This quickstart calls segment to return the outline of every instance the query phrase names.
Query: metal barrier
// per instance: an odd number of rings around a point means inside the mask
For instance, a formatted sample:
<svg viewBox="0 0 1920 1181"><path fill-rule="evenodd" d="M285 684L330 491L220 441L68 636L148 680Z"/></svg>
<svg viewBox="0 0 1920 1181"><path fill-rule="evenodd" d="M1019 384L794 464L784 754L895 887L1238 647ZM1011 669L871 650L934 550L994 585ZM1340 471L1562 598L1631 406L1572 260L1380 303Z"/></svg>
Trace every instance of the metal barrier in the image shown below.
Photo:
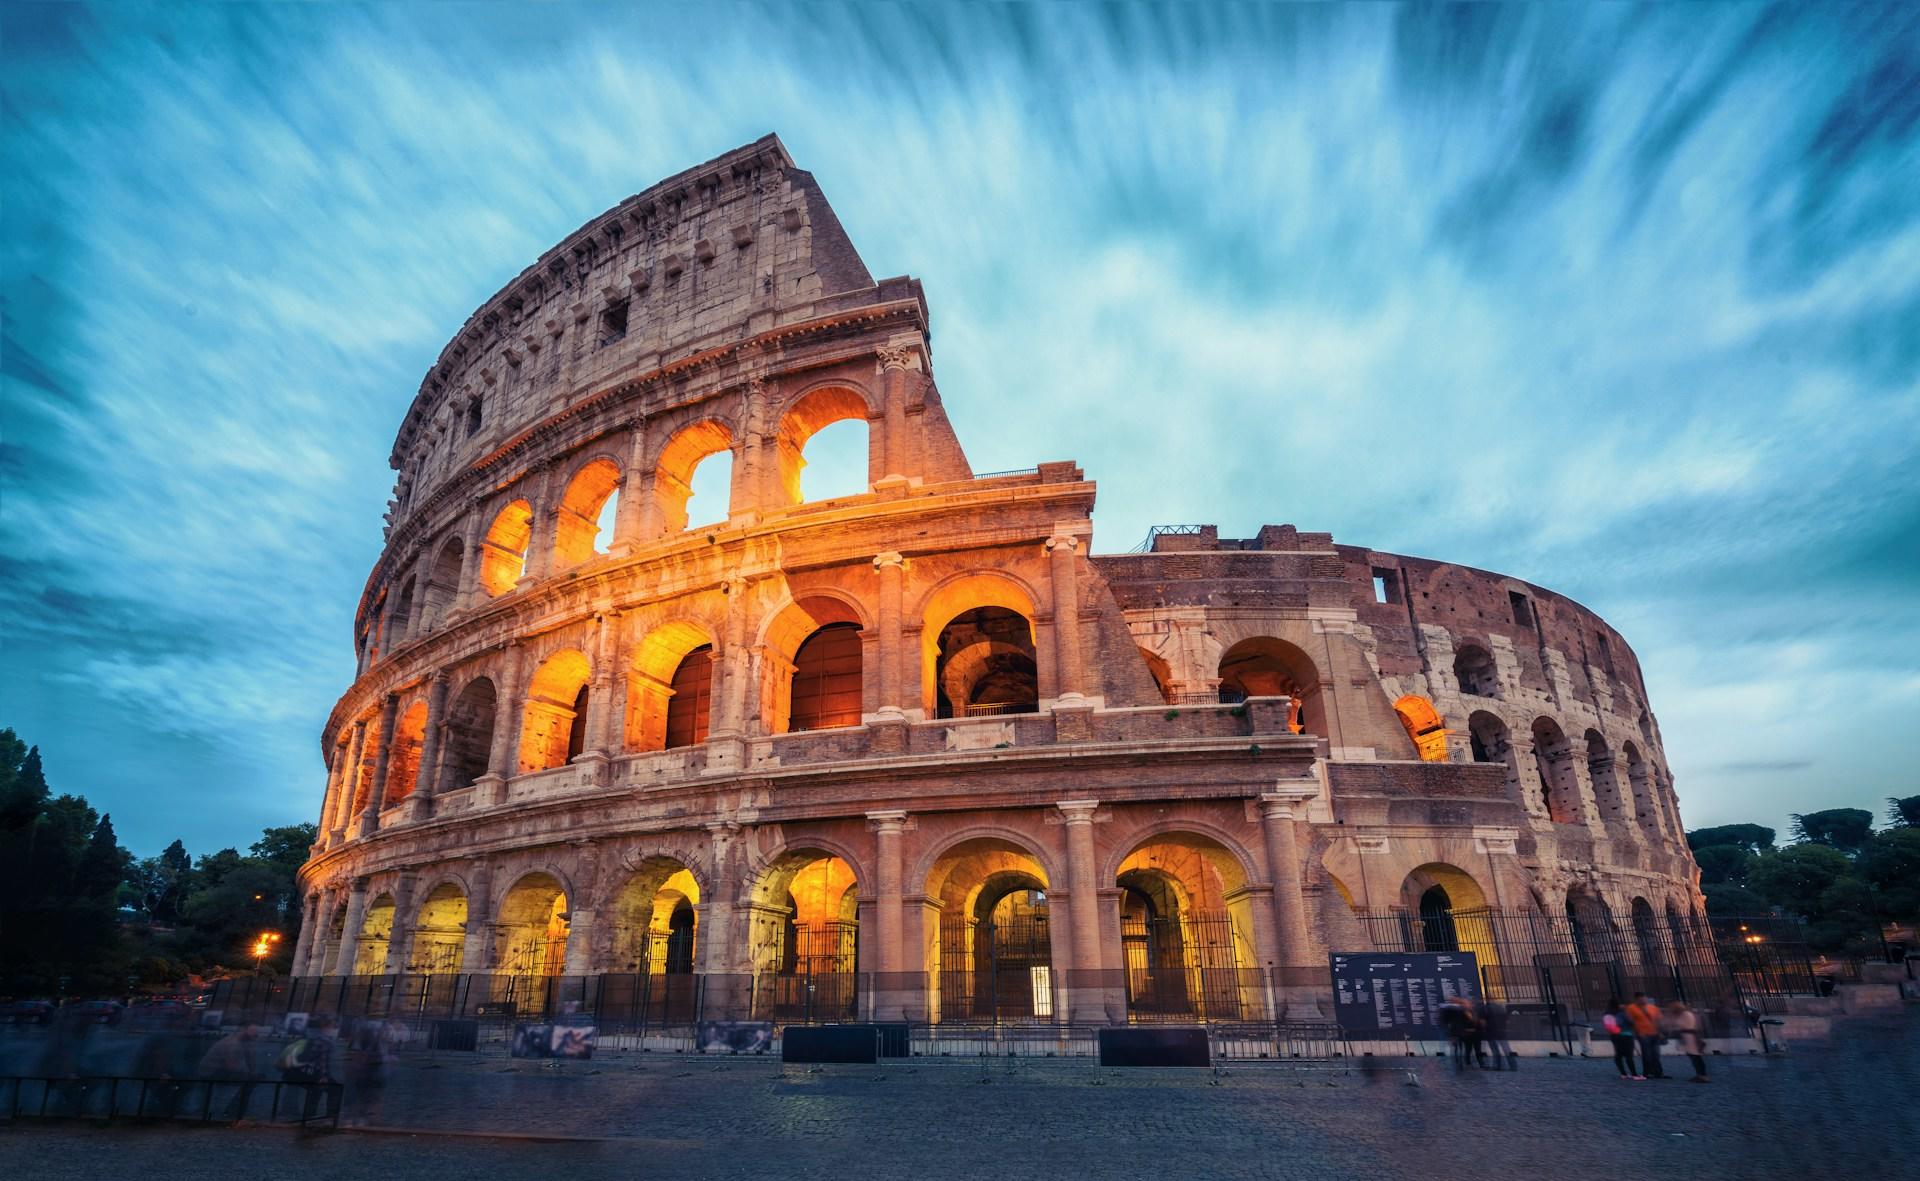
<svg viewBox="0 0 1920 1181"><path fill-rule="evenodd" d="M4 1094L6 1118L81 1119L111 1123L119 1119L165 1120L204 1123L232 1122L255 1115L260 1094L270 1094L265 1120L304 1128L321 1124L335 1130L339 1124L343 1084L270 1081L178 1079L119 1076L88 1076L65 1078L30 1076L0 1076L0 1094ZM282 1108L299 1112L282 1122Z"/></svg>

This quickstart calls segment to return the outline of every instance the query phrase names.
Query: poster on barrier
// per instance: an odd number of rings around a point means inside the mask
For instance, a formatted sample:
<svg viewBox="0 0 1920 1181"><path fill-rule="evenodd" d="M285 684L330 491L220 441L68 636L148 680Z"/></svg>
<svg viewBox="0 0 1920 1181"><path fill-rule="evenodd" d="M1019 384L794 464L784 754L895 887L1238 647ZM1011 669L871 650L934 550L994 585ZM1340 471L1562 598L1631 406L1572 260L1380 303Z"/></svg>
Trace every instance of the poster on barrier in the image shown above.
<svg viewBox="0 0 1920 1181"><path fill-rule="evenodd" d="M1471 952L1418 953L1369 952L1365 953L1333 953L1329 956L1335 1003L1335 1018L1344 1033L1353 1038L1445 1040L1439 1011L1451 995L1476 1000L1481 996L1476 958Z"/></svg>
<svg viewBox="0 0 1920 1181"><path fill-rule="evenodd" d="M697 1041L699 1053L763 1054L771 1051L773 1028L772 1022L756 1021L708 1021L699 1023Z"/></svg>
<svg viewBox="0 0 1920 1181"><path fill-rule="evenodd" d="M516 1025L513 1038L510 1044L510 1056L517 1058L543 1058L591 1059L598 1029L590 1025L568 1024L557 1025L521 1023Z"/></svg>

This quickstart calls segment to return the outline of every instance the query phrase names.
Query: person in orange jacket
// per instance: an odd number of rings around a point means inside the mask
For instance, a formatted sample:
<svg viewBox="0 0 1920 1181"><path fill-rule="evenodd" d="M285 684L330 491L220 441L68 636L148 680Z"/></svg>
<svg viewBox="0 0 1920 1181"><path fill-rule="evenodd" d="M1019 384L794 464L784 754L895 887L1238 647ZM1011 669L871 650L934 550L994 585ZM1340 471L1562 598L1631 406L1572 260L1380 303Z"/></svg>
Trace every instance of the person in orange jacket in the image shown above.
<svg viewBox="0 0 1920 1181"><path fill-rule="evenodd" d="M1661 1010L1642 992L1636 992L1632 1002L1626 1008L1626 1013L1633 1028L1633 1032L1640 1049L1643 1075L1649 1079L1666 1079L1660 1058L1659 1048L1661 1040Z"/></svg>

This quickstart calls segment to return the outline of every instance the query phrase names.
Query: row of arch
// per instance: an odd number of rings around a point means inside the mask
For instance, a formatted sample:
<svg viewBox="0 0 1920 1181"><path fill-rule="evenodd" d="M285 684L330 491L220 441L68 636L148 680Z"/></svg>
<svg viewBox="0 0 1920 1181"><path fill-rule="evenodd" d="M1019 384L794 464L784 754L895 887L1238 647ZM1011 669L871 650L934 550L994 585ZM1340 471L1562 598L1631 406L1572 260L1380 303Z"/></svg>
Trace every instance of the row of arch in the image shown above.
<svg viewBox="0 0 1920 1181"><path fill-rule="evenodd" d="M1579 768L1586 770L1600 821L1610 825L1628 825L1631 799L1631 820L1650 836L1661 837L1677 830L1677 818L1665 812L1666 791L1658 768L1644 756L1638 745L1630 739L1622 743L1617 759L1604 734L1589 727L1577 748L1553 718L1536 716L1529 729L1527 747L1532 759L1538 791L1525 788L1520 769L1522 755L1505 720L1481 709L1469 715L1468 728L1473 761L1504 765L1510 791L1533 811L1561 824L1583 824L1586 818ZM1625 793L1620 780L1621 762L1625 771Z"/></svg>
<svg viewBox="0 0 1920 1181"><path fill-rule="evenodd" d="M535 493L514 494L492 517L472 545L459 536L446 538L420 570L399 579L391 599L377 594L363 624L358 647L363 669L387 648L438 625L466 594L496 598L510 593L532 574L562 572L608 555L618 534L661 536L724 521L745 506L786 506L866 492L879 467L868 424L878 413L866 394L849 385L835 384L805 392L788 406L767 443L772 453L770 473L735 471L735 455L745 442L725 420L707 417L684 426L667 438L648 472L647 488L630 488L631 462L611 453L592 454L578 461L566 477L550 511L538 513ZM802 476L810 464L809 451L829 457L818 479ZM856 451L867 455L854 476ZM640 501L622 507L623 495ZM551 523L542 530L536 515Z"/></svg>

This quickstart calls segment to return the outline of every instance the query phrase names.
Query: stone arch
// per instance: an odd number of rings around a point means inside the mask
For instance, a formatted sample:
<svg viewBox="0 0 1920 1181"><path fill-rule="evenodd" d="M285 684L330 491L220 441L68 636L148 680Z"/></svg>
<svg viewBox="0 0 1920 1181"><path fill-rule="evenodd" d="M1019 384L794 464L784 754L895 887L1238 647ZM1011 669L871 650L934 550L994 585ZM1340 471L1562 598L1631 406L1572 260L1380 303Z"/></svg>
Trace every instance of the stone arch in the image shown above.
<svg viewBox="0 0 1920 1181"><path fill-rule="evenodd" d="M1326 737L1328 733L1318 668L1310 656L1298 646L1274 636L1258 636L1241 639L1223 652L1218 666L1220 702L1233 704L1254 696L1286 696L1294 702L1289 725L1293 732Z"/></svg>
<svg viewBox="0 0 1920 1181"><path fill-rule="evenodd" d="M482 588L489 596L499 597L512 591L525 574L532 529L532 508L526 499L514 499L496 514L481 542L479 578Z"/></svg>
<svg viewBox="0 0 1920 1181"><path fill-rule="evenodd" d="M607 548L600 543L602 536L611 541L611 529L601 530L608 511L617 504L622 485L622 471L618 462L608 456L597 456L581 465L568 483L559 503L554 542L554 570L565 570L606 554Z"/></svg>
<svg viewBox="0 0 1920 1181"><path fill-rule="evenodd" d="M804 453L808 441L821 430L840 422L857 421L864 426L876 415L864 394L848 386L836 383L818 386L792 400L783 414L774 443L776 459L779 503L787 506L803 502L802 472L807 463ZM874 432L868 430L869 459L866 474L870 477L873 465L871 455ZM863 485L870 485L870 478L861 480Z"/></svg>
<svg viewBox="0 0 1920 1181"><path fill-rule="evenodd" d="M691 976L696 966L700 936L698 919L704 886L693 866L674 854L651 854L634 863L623 885L611 896L608 915L610 926L610 963L612 971L654 976Z"/></svg>
<svg viewBox="0 0 1920 1181"><path fill-rule="evenodd" d="M767 616L761 630L762 665L761 715L771 733L859 724L863 708L863 653L860 636L869 623L857 605L839 594L806 593ZM830 642L816 645L824 637Z"/></svg>
<svg viewBox="0 0 1920 1181"><path fill-rule="evenodd" d="M410 575L402 582L395 598L388 629L389 635L388 647L397 647L408 638L416 594L416 578Z"/></svg>
<svg viewBox="0 0 1920 1181"><path fill-rule="evenodd" d="M862 878L855 862L823 840L793 843L764 860L762 869L754 875L748 911L748 959L755 977L756 1014L776 1019L828 1020L849 1018L856 1010L859 929L858 890Z"/></svg>
<svg viewBox="0 0 1920 1181"><path fill-rule="evenodd" d="M498 702L494 682L482 674L469 680L452 700L444 724L439 791L444 792L467 788L488 770L497 718Z"/></svg>
<svg viewBox="0 0 1920 1181"><path fill-rule="evenodd" d="M1445 762L1448 758L1445 722L1429 700L1416 695L1405 695L1393 704L1395 712L1422 761Z"/></svg>
<svg viewBox="0 0 1920 1181"><path fill-rule="evenodd" d="M350 974L361 976L383 974L394 927L396 905L393 895L388 892L381 892L369 901L360 931L354 933L356 940L356 953Z"/></svg>
<svg viewBox="0 0 1920 1181"><path fill-rule="evenodd" d="M578 648L564 648L546 657L535 671L528 688L521 734L519 770L523 773L565 766L585 748L585 715L592 665Z"/></svg>
<svg viewBox="0 0 1920 1181"><path fill-rule="evenodd" d="M1624 806L1615 771L1615 760L1604 736L1596 729L1590 728L1584 734L1585 756L1597 808L1602 821L1615 824L1625 824Z"/></svg>
<svg viewBox="0 0 1920 1181"><path fill-rule="evenodd" d="M1164 703L1173 705L1174 699L1171 669L1169 662L1163 657L1144 646L1138 646L1137 650L1145 663L1150 676Z"/></svg>
<svg viewBox="0 0 1920 1181"><path fill-rule="evenodd" d="M1249 890L1251 861L1237 843L1206 834L1193 824L1173 823L1136 835L1120 854L1107 881L1120 888L1121 953L1129 1014L1147 1019L1188 1017L1199 1020L1237 1020L1262 1011L1255 989L1257 940Z"/></svg>
<svg viewBox="0 0 1920 1181"><path fill-rule="evenodd" d="M514 878L503 893L495 913L499 941L496 971L512 976L552 976L563 974L571 921L569 885L556 869L544 868L531 869Z"/></svg>
<svg viewBox="0 0 1920 1181"><path fill-rule="evenodd" d="M681 745L690 745L685 736L696 733L703 741L711 709L711 656L714 644L713 631L707 623L690 617L677 617L654 626L632 650L629 672L627 746L642 751L668 750L670 735ZM699 652L707 665L705 688L693 683L682 673L687 660Z"/></svg>
<svg viewBox="0 0 1920 1181"><path fill-rule="evenodd" d="M1512 741L1511 732L1505 721L1492 712L1480 710L1472 713L1468 720L1469 741L1474 762L1499 764L1505 767L1505 776L1509 797L1531 811L1539 810L1528 800L1519 771L1518 757Z"/></svg>
<svg viewBox="0 0 1920 1181"><path fill-rule="evenodd" d="M923 706L927 717L951 716L972 704L971 696L979 681L965 686L968 701L955 701L942 681L943 665L958 651L984 640L990 649L996 641L1002 645L997 657L1003 669L993 667L994 651L981 653L976 672L1017 675L1020 660L1033 662L1033 707L1038 708L1038 671L1032 623L1036 615L1035 600L1029 588L1011 576L996 572L975 571L952 576L928 591L920 605ZM961 634L948 635L965 615ZM940 703L944 695L950 712L943 714ZM961 640L974 641L952 651ZM1000 712L1029 712L1033 710L1005 710ZM1013 618L1024 622L1024 630Z"/></svg>
<svg viewBox="0 0 1920 1181"><path fill-rule="evenodd" d="M924 958L936 1020L985 1021L1044 1019L1054 1015L1052 933L1048 895L1051 879L1042 860L1027 841L980 835L946 842L923 876L910 879L922 883L935 921L925 940Z"/></svg>
<svg viewBox="0 0 1920 1181"><path fill-rule="evenodd" d="M1554 719L1542 716L1535 719L1531 729L1534 758L1548 814L1555 823L1578 824L1582 819L1578 781L1574 768L1572 747Z"/></svg>
<svg viewBox="0 0 1920 1181"><path fill-rule="evenodd" d="M1659 920L1650 902L1644 896L1634 896L1628 904L1638 962L1646 969L1658 968L1666 963L1665 947L1661 938Z"/></svg>
<svg viewBox="0 0 1920 1181"><path fill-rule="evenodd" d="M1661 836L1662 824L1655 797L1650 768L1637 745L1630 740L1623 744L1622 753L1625 760L1629 786L1633 799L1637 821L1643 832L1652 837Z"/></svg>
<svg viewBox="0 0 1920 1181"><path fill-rule="evenodd" d="M1473 953L1481 969L1498 966L1497 943L1487 893L1473 872L1446 862L1427 862L1411 870L1401 883L1399 908L1406 916L1410 946L1427 951L1457 951Z"/></svg>
<svg viewBox="0 0 1920 1181"><path fill-rule="evenodd" d="M462 572L464 567L464 543L460 537L449 537L439 549L426 581L426 595L423 618L427 628L439 626L457 604Z"/></svg>
<svg viewBox="0 0 1920 1181"><path fill-rule="evenodd" d="M468 893L464 882L450 873L438 880L423 896L417 912L407 971L420 974L457 974L462 971L469 914Z"/></svg>
<svg viewBox="0 0 1920 1181"><path fill-rule="evenodd" d="M426 700L415 700L397 719L393 736L393 744L388 762L388 774L384 789L384 806L390 807L401 802L416 790L422 768L420 764L426 731L427 705Z"/></svg>
<svg viewBox="0 0 1920 1181"><path fill-rule="evenodd" d="M654 493L656 512L665 532L671 534L684 530L688 523L688 501L692 494L692 481L695 468L708 457L721 452L730 452L736 442L732 428L722 420L709 418L694 422L678 430L663 447L655 468Z"/></svg>
<svg viewBox="0 0 1920 1181"><path fill-rule="evenodd" d="M927 881L940 861L959 846L978 841L1002 842L1030 857L1038 864L1043 880L1054 881L1058 872L1054 854L1026 833L1008 826L989 824L971 824L948 834L925 850L909 868L904 880L910 883Z"/></svg>
<svg viewBox="0 0 1920 1181"><path fill-rule="evenodd" d="M1495 699L1501 698L1499 678L1495 661L1487 649L1477 644L1465 643L1456 649L1453 665L1454 676L1461 694Z"/></svg>

